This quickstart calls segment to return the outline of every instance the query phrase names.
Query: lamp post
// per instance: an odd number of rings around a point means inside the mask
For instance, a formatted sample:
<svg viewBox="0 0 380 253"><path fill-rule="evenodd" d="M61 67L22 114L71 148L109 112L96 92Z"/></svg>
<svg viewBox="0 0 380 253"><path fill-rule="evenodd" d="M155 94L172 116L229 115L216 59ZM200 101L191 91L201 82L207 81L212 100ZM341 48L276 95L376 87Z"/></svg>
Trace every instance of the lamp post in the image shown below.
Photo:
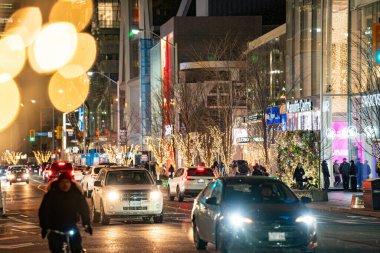
<svg viewBox="0 0 380 253"><path fill-rule="evenodd" d="M101 72L92 71L87 73L89 77L90 76L93 76L94 74L98 74L105 78L112 83L117 86L117 148L119 152L120 150L120 81L115 81Z"/></svg>

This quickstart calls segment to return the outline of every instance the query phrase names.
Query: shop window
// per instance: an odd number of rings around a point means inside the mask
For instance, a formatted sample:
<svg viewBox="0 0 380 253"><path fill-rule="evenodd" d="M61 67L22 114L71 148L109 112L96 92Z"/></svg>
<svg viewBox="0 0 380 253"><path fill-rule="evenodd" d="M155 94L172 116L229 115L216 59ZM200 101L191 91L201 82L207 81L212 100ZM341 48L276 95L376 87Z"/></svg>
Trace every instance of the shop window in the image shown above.
<svg viewBox="0 0 380 253"><path fill-rule="evenodd" d="M119 26L119 16L120 8L119 1L115 0L104 0L98 2L98 15L99 27L102 28L118 28Z"/></svg>

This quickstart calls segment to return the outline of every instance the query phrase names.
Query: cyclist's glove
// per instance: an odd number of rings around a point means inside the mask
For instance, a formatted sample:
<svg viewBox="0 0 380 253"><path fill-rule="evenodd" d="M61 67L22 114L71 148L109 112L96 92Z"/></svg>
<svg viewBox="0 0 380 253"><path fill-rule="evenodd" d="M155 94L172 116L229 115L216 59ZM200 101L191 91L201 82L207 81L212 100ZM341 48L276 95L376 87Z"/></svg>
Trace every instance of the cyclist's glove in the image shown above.
<svg viewBox="0 0 380 253"><path fill-rule="evenodd" d="M90 225L86 225L84 226L85 228L84 230L87 234L88 232L91 236L93 234L93 230L91 226Z"/></svg>

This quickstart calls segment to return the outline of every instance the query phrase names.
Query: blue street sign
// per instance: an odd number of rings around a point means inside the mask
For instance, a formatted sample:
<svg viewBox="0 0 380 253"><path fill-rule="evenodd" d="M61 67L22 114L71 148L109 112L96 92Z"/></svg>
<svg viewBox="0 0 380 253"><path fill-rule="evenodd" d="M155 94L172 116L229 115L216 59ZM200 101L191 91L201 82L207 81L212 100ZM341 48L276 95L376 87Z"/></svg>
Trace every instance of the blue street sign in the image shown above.
<svg viewBox="0 0 380 253"><path fill-rule="evenodd" d="M35 134L36 136L47 137L48 136L48 132L36 132Z"/></svg>

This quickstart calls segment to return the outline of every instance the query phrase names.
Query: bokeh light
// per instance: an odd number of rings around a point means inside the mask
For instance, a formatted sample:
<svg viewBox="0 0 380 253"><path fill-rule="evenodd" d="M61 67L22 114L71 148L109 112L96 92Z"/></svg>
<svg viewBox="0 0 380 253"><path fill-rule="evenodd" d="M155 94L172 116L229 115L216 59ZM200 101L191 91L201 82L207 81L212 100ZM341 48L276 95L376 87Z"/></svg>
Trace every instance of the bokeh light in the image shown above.
<svg viewBox="0 0 380 253"><path fill-rule="evenodd" d="M76 51L73 57L70 62L58 70L60 74L66 78L74 78L80 76L84 74L91 68L95 61L96 57L96 41L92 35L85 33L78 33L78 42Z"/></svg>
<svg viewBox="0 0 380 253"><path fill-rule="evenodd" d="M14 81L15 80L11 79L7 81L0 84L0 131L4 130L7 127L11 124L18 114L20 102L20 94L17 85Z"/></svg>
<svg viewBox="0 0 380 253"><path fill-rule="evenodd" d="M28 49L29 62L34 70L39 73L45 73L54 71L68 63L75 53L77 46L77 33L75 27L71 23L62 22L58 23L54 23L44 26L32 45Z"/></svg>
<svg viewBox="0 0 380 253"><path fill-rule="evenodd" d="M24 45L24 47L28 47L33 42L41 28L42 24L42 15L40 9L36 7L27 7L16 11L10 18L7 23L4 30L4 35L6 36L13 35L17 35L21 37Z"/></svg>
<svg viewBox="0 0 380 253"><path fill-rule="evenodd" d="M49 18L49 22L69 22L73 24L76 28L78 32L83 30L87 26L91 20L93 13L93 8L94 8L92 0L58 0L54 5L50 12Z"/></svg>
<svg viewBox="0 0 380 253"><path fill-rule="evenodd" d="M5 82L18 75L22 69L25 63L26 59L26 53L23 47L23 43L20 37L16 35L12 35L7 37L0 39L0 82Z"/></svg>
<svg viewBox="0 0 380 253"><path fill-rule="evenodd" d="M56 109L62 112L69 112L73 111L83 104L88 95L90 83L88 76L85 74L75 78L69 79L66 78L57 72L52 76L50 82L48 91L50 100Z"/></svg>

